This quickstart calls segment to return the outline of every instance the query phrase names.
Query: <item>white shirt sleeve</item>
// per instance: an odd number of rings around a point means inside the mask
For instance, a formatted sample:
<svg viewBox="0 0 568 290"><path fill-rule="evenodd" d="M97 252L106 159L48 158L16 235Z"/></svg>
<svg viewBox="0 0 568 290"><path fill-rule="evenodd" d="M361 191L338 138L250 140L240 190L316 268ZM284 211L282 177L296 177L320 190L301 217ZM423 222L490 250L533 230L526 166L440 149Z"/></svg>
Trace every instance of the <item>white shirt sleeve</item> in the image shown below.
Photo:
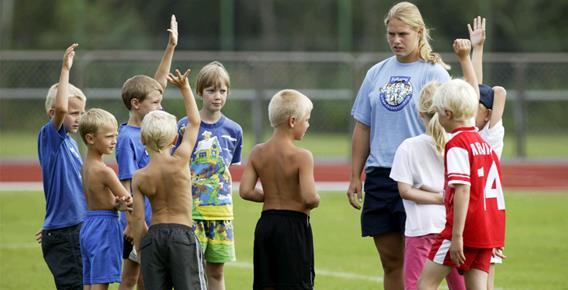
<svg viewBox="0 0 568 290"><path fill-rule="evenodd" d="M408 184L413 185L413 179L410 158L411 160L410 152L407 148L407 143L403 142L398 148L395 154L391 170L390 178L398 182L402 182Z"/></svg>
<svg viewBox="0 0 568 290"><path fill-rule="evenodd" d="M463 148L457 147L453 147L447 151L446 156L446 161L448 180L448 185L459 184L463 184L470 185L470 172L469 155L467 150Z"/></svg>

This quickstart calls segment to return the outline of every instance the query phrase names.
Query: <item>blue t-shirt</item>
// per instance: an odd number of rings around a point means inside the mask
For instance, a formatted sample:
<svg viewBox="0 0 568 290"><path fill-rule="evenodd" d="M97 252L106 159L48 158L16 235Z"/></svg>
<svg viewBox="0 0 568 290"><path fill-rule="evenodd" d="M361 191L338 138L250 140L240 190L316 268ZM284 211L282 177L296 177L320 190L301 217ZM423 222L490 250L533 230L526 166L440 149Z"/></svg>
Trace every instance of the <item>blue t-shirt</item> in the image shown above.
<svg viewBox="0 0 568 290"><path fill-rule="evenodd" d="M404 140L424 133L425 129L417 111L417 105L419 101L420 92L424 85L433 80L444 82L450 79L448 72L439 64L434 65L421 60L411 63L401 63L393 56L373 66L367 73L352 108L352 116L358 121L370 127L370 152L366 162L365 168L374 167L392 167L395 151Z"/></svg>
<svg viewBox="0 0 568 290"><path fill-rule="evenodd" d="M241 161L242 139L242 129L240 125L226 117L222 116L216 123L212 124L201 122L197 139L192 155L190 165L192 184L193 208L193 218L199 220L233 220L232 195L232 181L229 166L233 164L239 164ZM178 127L181 135L181 129L187 126L187 117L183 117L178 123Z"/></svg>
<svg viewBox="0 0 568 290"><path fill-rule="evenodd" d="M81 173L82 161L77 144L68 134L63 124L57 132L51 120L40 129L38 137L38 151L39 161L42 169L43 185L46 202L46 211L43 228L45 230L57 229L76 225L82 223L86 215L87 207L84 192L83 194Z"/></svg>
<svg viewBox="0 0 568 290"><path fill-rule="evenodd" d="M121 181L126 180L131 180L136 170L144 167L150 162L150 157L141 141L141 128L122 123L119 130L115 154L118 166L118 176ZM147 197L145 197L145 219L147 224L151 225L151 206ZM126 224L126 218L124 212L121 215L121 222L124 227Z"/></svg>

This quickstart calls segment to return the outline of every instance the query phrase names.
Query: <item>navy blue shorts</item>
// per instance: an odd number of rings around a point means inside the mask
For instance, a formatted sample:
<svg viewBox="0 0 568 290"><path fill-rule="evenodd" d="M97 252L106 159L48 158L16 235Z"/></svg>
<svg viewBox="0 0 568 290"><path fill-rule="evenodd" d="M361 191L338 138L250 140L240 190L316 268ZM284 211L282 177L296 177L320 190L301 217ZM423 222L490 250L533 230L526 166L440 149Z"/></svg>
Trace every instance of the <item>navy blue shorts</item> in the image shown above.
<svg viewBox="0 0 568 290"><path fill-rule="evenodd" d="M42 248L43 256L54 278L57 289L66 289L83 290L82 267L82 262L80 250L80 241L79 237L81 228L81 224L59 229L42 230ZM48 285L43 285L48 289Z"/></svg>
<svg viewBox="0 0 568 290"><path fill-rule="evenodd" d="M389 177L391 168L372 167L367 170L364 186L364 202L362 210L361 219L362 236L376 236L387 233L399 233L404 234L406 216L402 200L398 191L397 183Z"/></svg>

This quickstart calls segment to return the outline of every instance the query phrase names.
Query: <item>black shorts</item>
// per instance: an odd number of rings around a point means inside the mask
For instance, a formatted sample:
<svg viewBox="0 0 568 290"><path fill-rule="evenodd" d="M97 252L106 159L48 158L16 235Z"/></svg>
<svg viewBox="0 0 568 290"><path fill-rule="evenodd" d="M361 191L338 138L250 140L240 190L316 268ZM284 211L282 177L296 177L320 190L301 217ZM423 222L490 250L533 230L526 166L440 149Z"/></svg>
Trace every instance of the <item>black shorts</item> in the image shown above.
<svg viewBox="0 0 568 290"><path fill-rule="evenodd" d="M133 244L124 237L123 238L123 252L122 258L126 260L127 259L129 260L137 263L138 262L131 260L133 259L129 259L131 253L133 249Z"/></svg>
<svg viewBox="0 0 568 290"><path fill-rule="evenodd" d="M361 220L362 236L376 236L387 233L399 233L404 234L406 216L402 200L399 193L397 183L389 177L391 168L372 167L367 170L364 186L364 190L365 194L363 207L361 215Z"/></svg>
<svg viewBox="0 0 568 290"><path fill-rule="evenodd" d="M300 212L287 210L267 210L262 212L261 216L256 226L254 244L254 280L253 289L273 288L278 289L313 289L315 275L314 264L313 237L308 215Z"/></svg>
<svg viewBox="0 0 568 290"><path fill-rule="evenodd" d="M57 289L83 289L82 261L80 249L80 234L81 224L60 229L42 230L42 242L41 244L43 256L54 278Z"/></svg>
<svg viewBox="0 0 568 290"><path fill-rule="evenodd" d="M190 289L194 290L207 289L207 282L205 278L204 265L204 261L198 240L195 236L192 228L184 225L176 224L158 224L150 226L147 234L142 239L140 248L141 254L141 267L145 289Z"/></svg>

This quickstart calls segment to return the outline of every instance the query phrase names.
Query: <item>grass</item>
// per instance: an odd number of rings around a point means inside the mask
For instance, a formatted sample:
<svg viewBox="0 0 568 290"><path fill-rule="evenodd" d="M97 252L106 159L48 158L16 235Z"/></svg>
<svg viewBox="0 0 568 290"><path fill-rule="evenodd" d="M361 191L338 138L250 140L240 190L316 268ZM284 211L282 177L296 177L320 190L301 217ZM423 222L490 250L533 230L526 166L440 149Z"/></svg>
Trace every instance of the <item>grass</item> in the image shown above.
<svg viewBox="0 0 568 290"><path fill-rule="evenodd" d="M316 133L308 132L304 139L297 144L311 150L316 158L321 159L344 160L349 160L351 145L351 136L347 134ZM527 136L526 152L528 158L568 158L568 135L549 134L551 135L531 135ZM8 157L13 158L24 158L37 159L37 137L36 133L26 132L17 133L4 131L0 133L0 159ZM505 139L505 143L503 155L503 159L508 159L513 157L515 153L515 140L510 133ZM247 156L254 143L253 135L245 134L244 138L243 157Z"/></svg>
<svg viewBox="0 0 568 290"><path fill-rule="evenodd" d="M508 259L497 268L496 286L503 289L563 289L566 285L565 262L568 257L568 232L562 229L566 227L565 209L568 202L568 192L554 193L532 192L508 192L507 199L508 219L506 252ZM344 194L327 192L322 194L321 207L313 211L311 219L314 233L316 269L316 289L327 290L362 289L382 289L382 284L378 282L382 272L376 251L369 238L361 239L359 228L359 213L348 206ZM42 192L0 192L0 289L50 289L54 288L51 276L42 258L40 247L34 243L33 235L42 223L44 208L44 200ZM260 205L243 201L235 194L235 221L237 256L238 262L226 265L226 282L228 289L250 289L252 284L252 253L253 231L261 209ZM117 289L116 283L109 289Z"/></svg>

